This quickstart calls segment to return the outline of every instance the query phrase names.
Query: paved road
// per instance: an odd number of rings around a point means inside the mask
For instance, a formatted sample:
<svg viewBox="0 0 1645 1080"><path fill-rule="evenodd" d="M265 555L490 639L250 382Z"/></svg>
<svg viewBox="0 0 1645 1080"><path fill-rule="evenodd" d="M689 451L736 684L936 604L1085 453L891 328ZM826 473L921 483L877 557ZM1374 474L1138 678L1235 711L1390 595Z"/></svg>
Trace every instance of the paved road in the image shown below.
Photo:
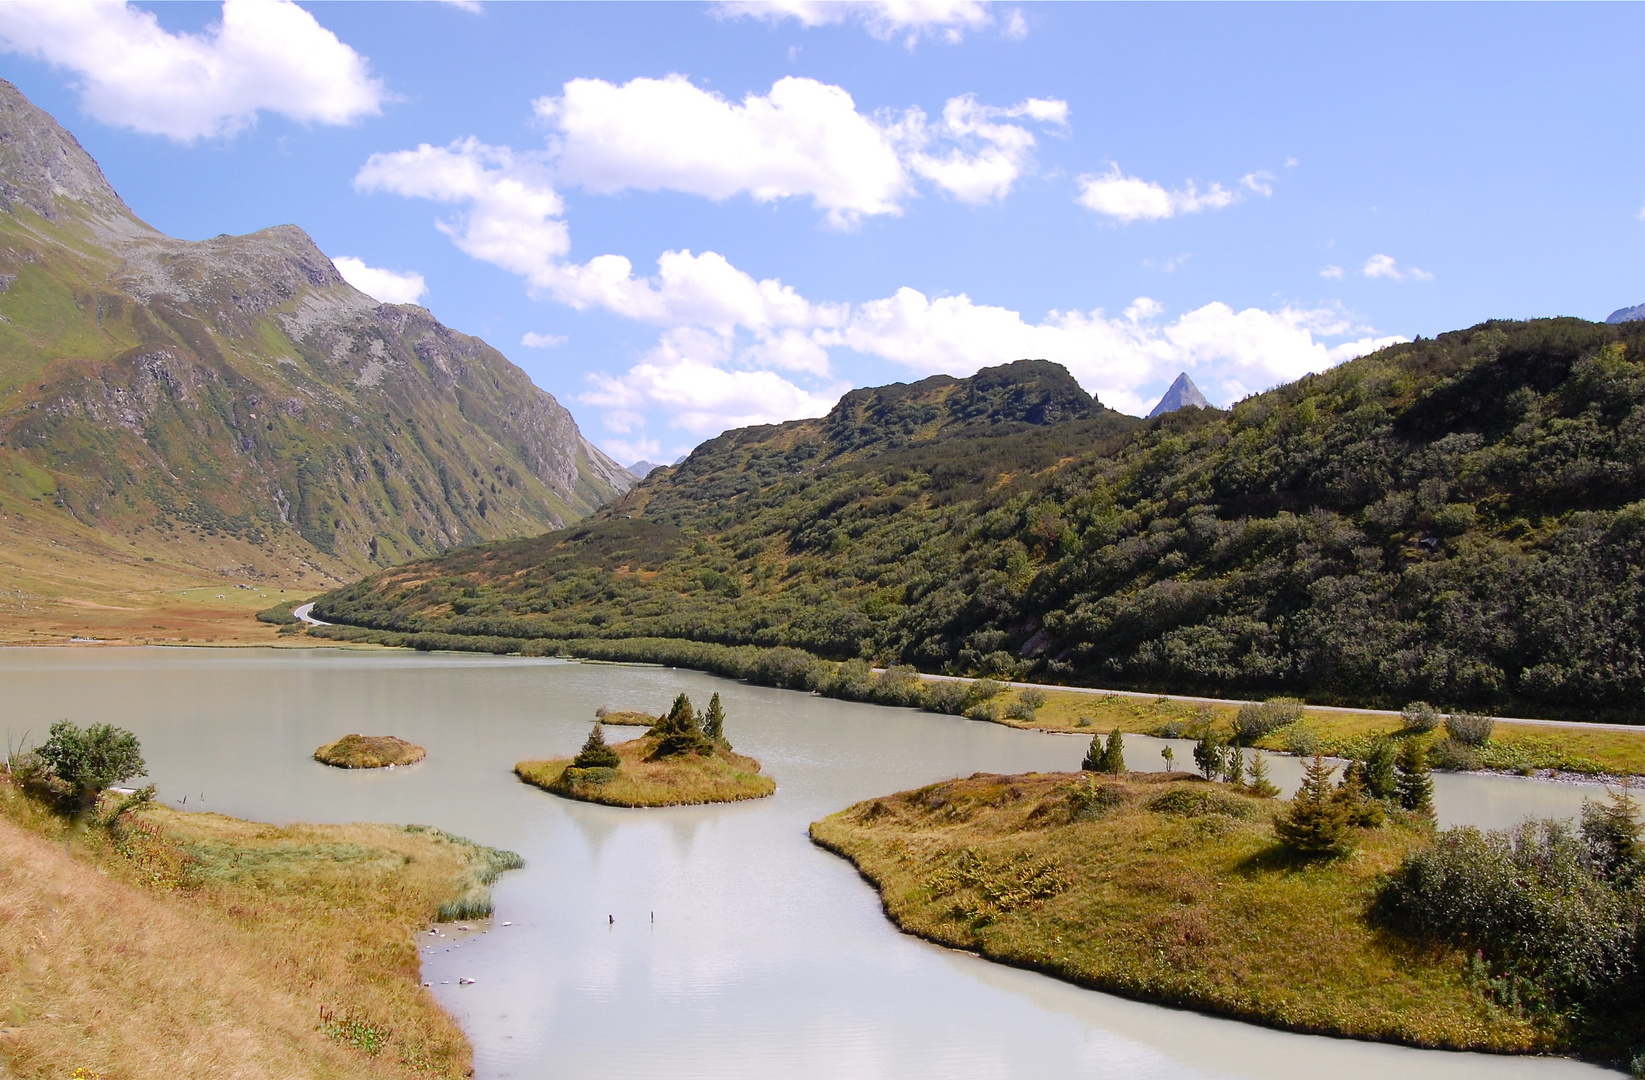
<svg viewBox="0 0 1645 1080"><path fill-rule="evenodd" d="M299 606L293 609L293 614L295 618L311 626L327 626L333 624L313 617L309 614L314 606L313 601Z"/></svg>

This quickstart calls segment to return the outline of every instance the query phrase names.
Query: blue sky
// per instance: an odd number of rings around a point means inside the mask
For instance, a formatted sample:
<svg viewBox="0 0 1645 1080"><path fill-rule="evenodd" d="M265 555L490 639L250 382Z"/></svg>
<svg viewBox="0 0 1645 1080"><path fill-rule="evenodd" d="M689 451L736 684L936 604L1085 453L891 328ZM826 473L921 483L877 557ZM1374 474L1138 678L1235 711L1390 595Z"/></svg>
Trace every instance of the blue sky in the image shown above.
<svg viewBox="0 0 1645 1080"><path fill-rule="evenodd" d="M1493 317L1606 314L1645 301L1645 91L1614 43L1641 39L1642 5L826 4L323 4L236 0L227 4L0 4L0 73L75 132L138 214L168 233L192 239L296 222L354 279L384 300L418 299L451 327L484 336L575 412L586 433L621 460L668 460L726 427L822 412L843 390L1033 356L1060 361L1108 405L1143 413L1182 369L1220 405L1395 338L1434 334Z"/></svg>

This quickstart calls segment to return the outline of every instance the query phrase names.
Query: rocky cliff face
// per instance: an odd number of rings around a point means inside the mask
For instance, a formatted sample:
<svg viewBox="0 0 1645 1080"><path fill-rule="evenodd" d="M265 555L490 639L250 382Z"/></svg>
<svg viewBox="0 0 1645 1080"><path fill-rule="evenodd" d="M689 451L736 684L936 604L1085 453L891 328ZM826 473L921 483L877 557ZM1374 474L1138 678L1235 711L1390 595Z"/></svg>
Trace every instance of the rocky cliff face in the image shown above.
<svg viewBox="0 0 1645 1080"><path fill-rule="evenodd" d="M0 82L0 473L0 511L33 511L36 528L57 516L149 546L203 569L267 576L302 564L344 576L468 541L542 531L576 520L632 486L633 476L585 440L568 412L486 342L451 330L418 306L381 304L350 287L304 231L291 225L193 243L166 237L134 216L72 136L5 82Z"/></svg>

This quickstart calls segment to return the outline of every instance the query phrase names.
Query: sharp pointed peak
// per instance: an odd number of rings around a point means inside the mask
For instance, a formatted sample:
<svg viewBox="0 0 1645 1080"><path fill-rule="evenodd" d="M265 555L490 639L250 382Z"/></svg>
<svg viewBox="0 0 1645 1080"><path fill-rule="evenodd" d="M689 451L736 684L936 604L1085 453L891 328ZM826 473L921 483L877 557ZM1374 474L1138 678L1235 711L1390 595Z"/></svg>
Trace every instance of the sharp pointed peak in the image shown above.
<svg viewBox="0 0 1645 1080"><path fill-rule="evenodd" d="M1148 415L1149 419L1189 406L1196 406L1202 408L1211 408L1210 403L1186 372L1181 372L1167 390L1153 410Z"/></svg>

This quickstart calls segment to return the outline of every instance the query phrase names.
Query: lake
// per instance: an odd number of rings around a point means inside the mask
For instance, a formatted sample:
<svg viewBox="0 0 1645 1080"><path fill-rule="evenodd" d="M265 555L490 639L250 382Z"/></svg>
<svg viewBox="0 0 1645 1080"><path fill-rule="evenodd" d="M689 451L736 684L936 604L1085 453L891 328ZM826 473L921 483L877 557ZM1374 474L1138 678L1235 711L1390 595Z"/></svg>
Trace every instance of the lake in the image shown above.
<svg viewBox="0 0 1645 1080"><path fill-rule="evenodd" d="M39 743L53 719L114 723L135 731L165 802L265 821L425 823L524 855L527 865L498 882L495 919L443 938L422 937L425 978L471 1036L478 1078L962 1078L1121 1077L1127 1078L1478 1077L1547 1080L1618 1075L1574 1062L1432 1052L1289 1034L1115 998L929 945L898 933L883 917L876 894L846 862L809 844L806 825L857 800L974 772L1076 770L1088 737L1054 735L756 687L685 670L444 654L299 649L0 649L4 726L14 747L26 733ZM780 786L772 799L709 807L627 810L566 801L519 783L509 771L517 759L574 754L600 706L659 712L683 689L699 707L721 692L735 749L759 758ZM1513 777L1436 776L1441 821L1499 827L1529 815L1571 815L1602 789ZM428 748L428 760L404 769L362 773L331 769L310 759L314 748L349 732L397 735ZM1131 768L1163 768L1158 740L1127 736ZM1294 787L1298 762L1275 758L1274 780ZM1177 742L1177 762L1191 761L1190 743Z"/></svg>

